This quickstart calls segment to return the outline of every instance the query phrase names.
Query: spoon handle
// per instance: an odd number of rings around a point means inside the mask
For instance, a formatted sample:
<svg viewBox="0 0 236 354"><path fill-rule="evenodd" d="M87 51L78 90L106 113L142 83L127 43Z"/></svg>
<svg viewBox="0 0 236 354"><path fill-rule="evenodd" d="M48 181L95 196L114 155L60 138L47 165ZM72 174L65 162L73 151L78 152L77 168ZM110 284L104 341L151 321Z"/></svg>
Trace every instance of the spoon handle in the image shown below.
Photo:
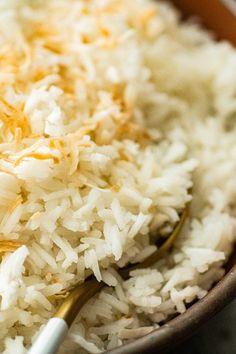
<svg viewBox="0 0 236 354"><path fill-rule="evenodd" d="M40 333L30 350L29 349L28 354L53 354L57 353L57 351L60 345L64 340L67 334L69 329L67 324L63 319L55 317L53 317L48 321L46 325Z"/></svg>
<svg viewBox="0 0 236 354"><path fill-rule="evenodd" d="M82 284L78 284L71 292L60 306L54 315L54 317L50 319L42 330L29 351L28 354L55 354L59 348L60 344L64 341L69 328L73 322L79 311L87 301L97 293L106 283L99 282L92 277Z"/></svg>

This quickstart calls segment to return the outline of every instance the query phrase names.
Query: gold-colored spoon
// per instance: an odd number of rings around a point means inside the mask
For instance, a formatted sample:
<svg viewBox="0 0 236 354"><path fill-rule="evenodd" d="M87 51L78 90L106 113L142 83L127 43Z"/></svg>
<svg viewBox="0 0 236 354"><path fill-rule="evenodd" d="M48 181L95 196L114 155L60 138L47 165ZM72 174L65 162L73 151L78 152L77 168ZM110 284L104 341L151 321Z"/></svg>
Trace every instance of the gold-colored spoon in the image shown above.
<svg viewBox="0 0 236 354"><path fill-rule="evenodd" d="M34 343L28 354L54 354L57 350L64 339L70 327L83 305L106 285L103 281L99 282L91 275L83 284L79 284L74 287L63 301L54 315L48 322ZM160 248L158 249L144 261L140 263L128 266L118 270L118 272L124 280L128 278L130 271L144 268L148 268L154 265L170 248L179 234L181 230L187 215L187 209L185 209L182 214L179 221L171 234L164 242Z"/></svg>

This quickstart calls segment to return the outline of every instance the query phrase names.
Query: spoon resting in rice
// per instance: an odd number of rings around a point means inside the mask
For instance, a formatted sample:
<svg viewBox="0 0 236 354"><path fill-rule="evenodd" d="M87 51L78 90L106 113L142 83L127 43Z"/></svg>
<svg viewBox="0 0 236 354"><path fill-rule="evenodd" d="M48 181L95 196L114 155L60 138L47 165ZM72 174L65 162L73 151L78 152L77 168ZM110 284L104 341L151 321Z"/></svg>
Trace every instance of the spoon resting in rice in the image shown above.
<svg viewBox="0 0 236 354"><path fill-rule="evenodd" d="M56 353L60 345L63 341L69 329L83 305L92 297L106 285L103 281L99 282L92 275L82 284L78 284L70 291L68 295L63 301L54 315L48 322L43 329L27 354L52 354ZM137 264L133 264L129 266L119 269L119 274L124 280L128 278L130 271L142 268L148 268L154 265L170 248L179 234L181 230L187 215L187 208L182 213L179 221L173 231L156 251L142 262Z"/></svg>

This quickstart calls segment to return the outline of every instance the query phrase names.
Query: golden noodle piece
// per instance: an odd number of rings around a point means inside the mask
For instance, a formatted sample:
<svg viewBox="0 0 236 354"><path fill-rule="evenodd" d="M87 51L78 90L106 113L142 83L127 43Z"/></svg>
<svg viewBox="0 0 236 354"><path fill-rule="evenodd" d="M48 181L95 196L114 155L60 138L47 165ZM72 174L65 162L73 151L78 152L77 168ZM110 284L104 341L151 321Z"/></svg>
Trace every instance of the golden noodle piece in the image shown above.
<svg viewBox="0 0 236 354"><path fill-rule="evenodd" d="M29 136L31 133L31 129L28 121L23 112L24 108L24 107L23 103L19 109L17 109L14 107L1 97L0 98L0 119L4 125L3 126L3 135L6 136L9 131L15 138L18 142L19 138L20 138Z"/></svg>
<svg viewBox="0 0 236 354"><path fill-rule="evenodd" d="M11 240L0 240L0 253L13 252L17 249L23 245L23 243L19 241Z"/></svg>

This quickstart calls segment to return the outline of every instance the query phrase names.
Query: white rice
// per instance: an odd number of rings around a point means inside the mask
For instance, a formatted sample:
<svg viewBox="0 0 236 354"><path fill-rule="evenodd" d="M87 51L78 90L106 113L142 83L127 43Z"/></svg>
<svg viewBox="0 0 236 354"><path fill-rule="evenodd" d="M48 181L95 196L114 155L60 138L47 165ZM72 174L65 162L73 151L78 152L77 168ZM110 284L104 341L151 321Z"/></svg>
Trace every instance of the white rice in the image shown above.
<svg viewBox="0 0 236 354"><path fill-rule="evenodd" d="M236 162L235 122L236 110L236 51L226 42L217 43L194 23L180 23L178 13L166 3L143 0L52 0L47 2L40 0L1 0L0 5L0 219L0 351L5 354L17 353L22 354L30 347L42 325L50 318L69 287L93 273L97 279L105 282L109 285L87 303L81 311L60 353L84 352L99 353L146 334L161 325L171 317L186 310L186 304L204 297L211 286L224 275L223 265L232 250L235 238ZM124 282L112 266L144 261L156 248L150 235L167 235L172 231L186 203L192 199L189 217L172 250L152 268L132 272L128 280Z"/></svg>

